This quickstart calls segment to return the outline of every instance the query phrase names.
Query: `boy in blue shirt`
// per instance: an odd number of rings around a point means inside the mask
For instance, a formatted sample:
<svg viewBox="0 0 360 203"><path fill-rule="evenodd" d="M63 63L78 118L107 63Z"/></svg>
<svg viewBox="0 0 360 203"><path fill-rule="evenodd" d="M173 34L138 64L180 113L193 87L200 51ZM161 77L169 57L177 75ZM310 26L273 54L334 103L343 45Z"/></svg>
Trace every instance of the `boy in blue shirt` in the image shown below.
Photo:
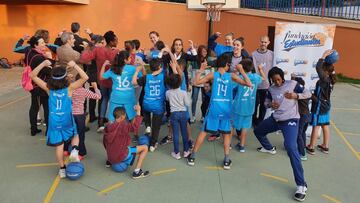
<svg viewBox="0 0 360 203"><path fill-rule="evenodd" d="M149 62L151 73L143 76L138 79L138 74L142 69L142 67L138 67L133 77L132 82L135 86L139 85L144 87L144 97L142 105L143 105L143 110L144 120L146 128L146 133L151 133L150 150L152 152L154 152L156 148L160 129L162 122L162 118L165 111L165 94L166 90L165 83L165 75L161 67L161 60L156 58ZM151 114L153 115L151 120Z"/></svg>
<svg viewBox="0 0 360 203"><path fill-rule="evenodd" d="M242 79L236 74L228 72L231 61L231 57L225 54L219 56L216 63L217 71L209 74L203 78L199 76L204 72L207 67L206 61L201 64L200 70L196 73L194 84L197 85L207 83L208 81L212 81L212 87L210 104L209 109L205 118L202 130L197 138L192 154L188 158L188 165L192 166L195 165L195 157L208 132L215 135L219 132L223 134L224 138L224 153L225 155L223 165L224 169L230 169L231 161L229 158L229 154L231 139L231 126L230 122L231 118L231 106L232 106L234 82L251 87L252 85L248 77L245 73L241 66L237 66L239 72L240 72L244 79Z"/></svg>
<svg viewBox="0 0 360 203"><path fill-rule="evenodd" d="M253 85L252 87L243 86L238 84L237 87L237 93L233 102L232 110L233 116L232 120L233 128L235 128L238 135L241 141L235 147L241 152L245 152L246 132L251 127L252 123L252 116L254 112L255 108L256 92L258 85L266 78L261 65L260 64L258 68L260 75L256 73L252 73L253 67L254 69L253 62L249 59L243 59L240 63L250 80Z"/></svg>

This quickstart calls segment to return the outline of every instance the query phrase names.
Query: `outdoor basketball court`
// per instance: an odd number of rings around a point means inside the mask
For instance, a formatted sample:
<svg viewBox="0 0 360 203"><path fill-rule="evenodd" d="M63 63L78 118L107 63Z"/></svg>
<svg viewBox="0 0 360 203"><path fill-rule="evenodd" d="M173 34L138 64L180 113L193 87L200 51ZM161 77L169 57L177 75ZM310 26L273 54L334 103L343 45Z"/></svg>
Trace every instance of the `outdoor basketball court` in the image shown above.
<svg viewBox="0 0 360 203"><path fill-rule="evenodd" d="M1 202L146 202L277 202L291 202L295 186L289 160L283 147L281 134L270 134L270 140L279 148L276 155L261 154L255 151L259 144L251 132L248 138L247 153L242 153L232 150L230 155L233 162L231 170L225 172L221 167L221 162L223 158L223 149L221 140L211 143L205 142L198 154L195 167L187 166L185 159L175 160L170 155L172 145L161 146L153 153L149 153L143 168L151 171L151 177L134 181L131 177L131 170L123 174L116 173L104 166L106 157L102 144L102 135L95 132L97 125L91 125L91 131L86 134L86 143L88 150L88 155L83 162L86 168L85 175L77 181L72 181L65 179L60 180L57 176L58 169L55 162L54 149L45 145L45 138L42 134L34 137L29 136L28 117L28 111L30 103L29 94L14 86L8 91L1 91L0 98L0 120L1 138L0 147L1 173L0 190ZM360 107L360 88L347 84L336 84L333 99L330 154L326 155L318 151L315 156L308 155L309 160L304 162L305 176L309 186L306 202L357 202L360 197L359 191L360 143L360 129L359 125ZM198 122L192 127L193 139L197 136L202 123ZM160 138L166 135L167 127L162 126ZM1 84L8 82L2 79ZM237 143L234 137L233 144ZM15 79L10 77L7 81Z"/></svg>

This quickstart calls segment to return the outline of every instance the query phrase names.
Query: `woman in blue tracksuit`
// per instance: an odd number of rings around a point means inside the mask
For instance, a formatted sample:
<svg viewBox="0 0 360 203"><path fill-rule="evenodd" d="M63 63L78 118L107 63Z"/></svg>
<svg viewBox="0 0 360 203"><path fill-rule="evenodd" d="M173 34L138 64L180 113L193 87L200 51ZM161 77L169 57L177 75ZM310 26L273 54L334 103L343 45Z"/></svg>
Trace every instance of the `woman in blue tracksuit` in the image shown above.
<svg viewBox="0 0 360 203"><path fill-rule="evenodd" d="M284 73L279 67L273 67L268 74L269 81L271 85L268 91L266 100L265 101L265 106L274 110L274 113L268 118L264 120L254 129L254 133L262 146L256 150L265 153L276 154L276 147L271 144L267 138L267 134L281 130L284 137L284 144L292 166L293 172L297 186L297 190L294 196L295 200L301 201L305 200L307 185L305 181L303 168L298 150L297 142L298 124L300 116L298 110L298 99L305 99L311 97L311 93L295 81L291 80L284 80Z"/></svg>

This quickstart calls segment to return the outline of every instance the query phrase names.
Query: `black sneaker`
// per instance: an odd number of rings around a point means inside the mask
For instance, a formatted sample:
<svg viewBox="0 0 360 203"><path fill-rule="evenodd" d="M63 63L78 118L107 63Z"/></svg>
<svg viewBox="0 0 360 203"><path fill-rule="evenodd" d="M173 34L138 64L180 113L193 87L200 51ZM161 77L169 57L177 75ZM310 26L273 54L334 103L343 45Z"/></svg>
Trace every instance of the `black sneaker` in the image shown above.
<svg viewBox="0 0 360 203"><path fill-rule="evenodd" d="M168 136L164 137L160 142L160 145L165 145L173 142L172 137Z"/></svg>
<svg viewBox="0 0 360 203"><path fill-rule="evenodd" d="M303 202L305 200L307 188L306 186L297 186L297 189L294 195L294 199L298 201Z"/></svg>
<svg viewBox="0 0 360 203"><path fill-rule="evenodd" d="M40 129L33 129L35 130L31 130L31 136L35 136L37 134L42 132L42 130Z"/></svg>
<svg viewBox="0 0 360 203"><path fill-rule="evenodd" d="M329 152L329 148L325 147L321 145L317 145L317 148L322 152L326 154L330 153Z"/></svg>
<svg viewBox="0 0 360 203"><path fill-rule="evenodd" d="M91 131L90 130L90 128L89 127L85 127L85 132Z"/></svg>
<svg viewBox="0 0 360 203"><path fill-rule="evenodd" d="M224 161L223 164L223 168L226 170L230 170L230 169L232 162L229 158L229 161Z"/></svg>
<svg viewBox="0 0 360 203"><path fill-rule="evenodd" d="M306 146L306 150L308 154L313 155L315 155L315 149L311 148L308 146Z"/></svg>
<svg viewBox="0 0 360 203"><path fill-rule="evenodd" d="M145 171L144 173L140 168L140 171L137 173L134 171L132 175L133 180L134 179L138 179L146 177L150 175L149 171Z"/></svg>
<svg viewBox="0 0 360 203"><path fill-rule="evenodd" d="M112 164L107 160L105 166L106 168L110 168Z"/></svg>
<svg viewBox="0 0 360 203"><path fill-rule="evenodd" d="M188 142L189 148L192 150L194 147L194 142L193 141L189 139Z"/></svg>
<svg viewBox="0 0 360 203"><path fill-rule="evenodd" d="M193 166L195 165L195 158L191 158L191 155L189 155L187 159L187 161L188 165Z"/></svg>

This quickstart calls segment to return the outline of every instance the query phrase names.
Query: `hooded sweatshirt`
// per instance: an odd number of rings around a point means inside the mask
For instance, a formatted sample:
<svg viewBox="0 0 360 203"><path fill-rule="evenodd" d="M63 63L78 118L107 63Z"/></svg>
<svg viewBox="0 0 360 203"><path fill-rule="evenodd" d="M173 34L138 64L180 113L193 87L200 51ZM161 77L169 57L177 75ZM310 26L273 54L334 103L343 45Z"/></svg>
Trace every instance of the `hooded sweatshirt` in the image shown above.
<svg viewBox="0 0 360 203"><path fill-rule="evenodd" d="M110 124L106 126L104 135L103 139L103 143L107 153L108 161L113 164L119 163L121 162L127 157L128 153L128 147L131 143L131 139L129 133L133 132L138 130L142 121L142 117L140 116L136 116L133 122L130 123L126 121L118 122L114 121L116 122Z"/></svg>

